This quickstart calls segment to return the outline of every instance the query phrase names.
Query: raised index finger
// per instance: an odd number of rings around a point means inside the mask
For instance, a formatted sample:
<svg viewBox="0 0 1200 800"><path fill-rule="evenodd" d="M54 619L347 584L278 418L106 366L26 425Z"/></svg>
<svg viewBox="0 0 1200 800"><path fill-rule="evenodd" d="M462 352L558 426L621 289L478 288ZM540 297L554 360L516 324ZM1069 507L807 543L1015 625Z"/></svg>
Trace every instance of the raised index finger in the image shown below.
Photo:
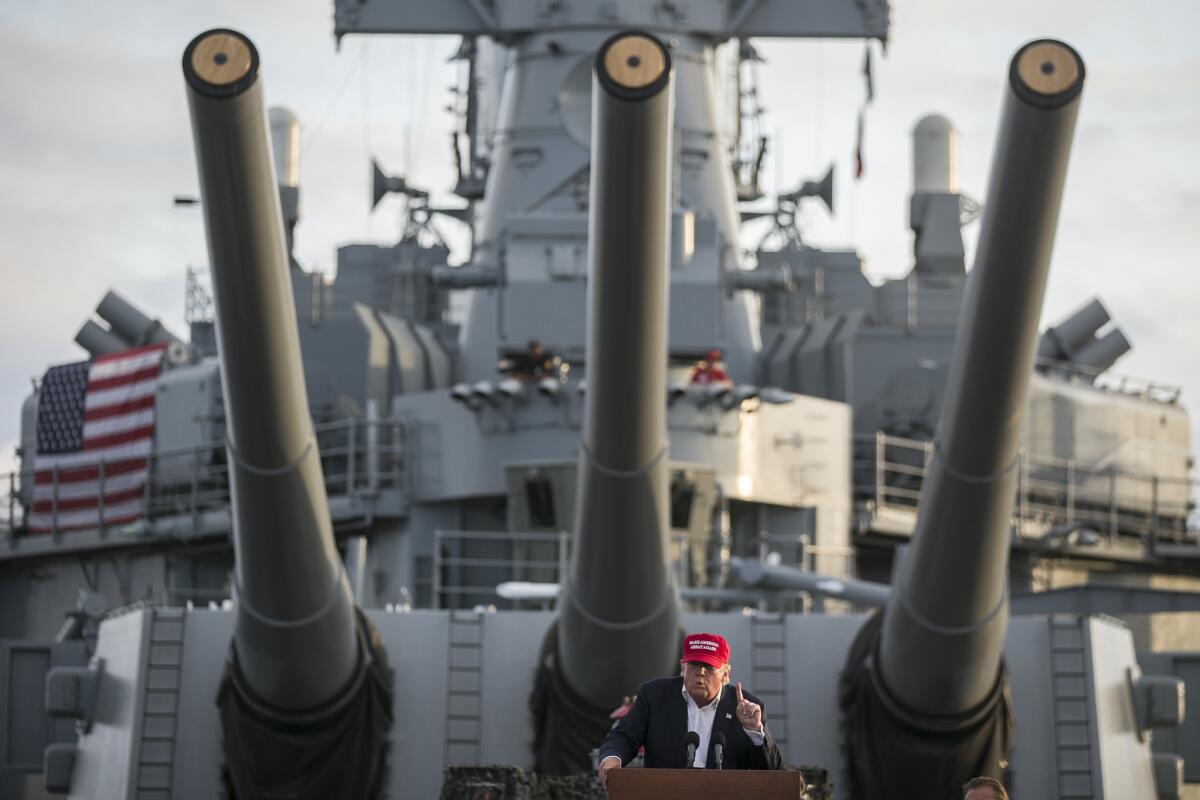
<svg viewBox="0 0 1200 800"><path fill-rule="evenodd" d="M742 686L741 682L737 682L736 687L736 693L737 699L739 703L744 702L744 698L743 693Z"/></svg>

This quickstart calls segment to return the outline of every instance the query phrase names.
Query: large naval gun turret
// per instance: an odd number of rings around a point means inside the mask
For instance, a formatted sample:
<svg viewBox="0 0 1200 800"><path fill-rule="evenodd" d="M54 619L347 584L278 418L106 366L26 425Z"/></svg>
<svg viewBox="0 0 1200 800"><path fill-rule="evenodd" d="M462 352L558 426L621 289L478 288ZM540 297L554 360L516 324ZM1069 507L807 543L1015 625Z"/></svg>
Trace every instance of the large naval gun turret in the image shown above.
<svg viewBox="0 0 1200 800"><path fill-rule="evenodd" d="M843 691L848 747L861 796L884 798L952 796L967 776L985 774L1002 779L1013 741L1008 679L1002 658L1009 613L1007 579L1009 539L1022 418L1038 339L1038 324L1085 71L1082 60L1070 47L1055 41L1035 41L1022 48L1012 60L974 268L970 276L941 416L913 539L883 611L866 624L850 654Z"/></svg>
<svg viewBox="0 0 1200 800"><path fill-rule="evenodd" d="M183 57L210 257L225 404L235 552L233 644L220 695L225 767L233 797L373 795L381 788L391 695L386 656L370 623L356 612L347 575L335 545L316 438L308 408L282 220L269 143L258 52L249 40L232 30L212 30L190 42Z"/></svg>
<svg viewBox="0 0 1200 800"><path fill-rule="evenodd" d="M375 196L401 191L411 203L400 243L343 247L335 282L307 274L288 251L298 192L296 135L278 136L273 188L256 51L243 36L223 31L200 36L184 61L212 259L215 319L194 319L191 346L156 376L155 441L138 522L117 524L103 498L92 527L8 528L1 594L7 640L0 642L0 780L22 771L15 797L42 797L42 787L80 797L249 797L268 791L403 798L551 784L589 791L590 757L614 710L645 679L673 671L680 631L716 630L732 643L734 676L756 691L788 762L824 768L812 798L945 794L977 772L1002 776L1016 797L1176 797L1183 754L1200 742L1181 721L1180 682L1141 673L1180 670L1189 654L1141 653L1153 624L1090 613L1200 608L1191 595L1101 587L1019 595L1069 568L1129 578L1190 575L1186 468L1186 413L1175 402L1110 388L1103 373L1124 347L1098 303L1046 333L1031 372L1034 336L1083 65L1065 44L1034 42L1015 57L975 268L966 270L947 119L918 125L917 180L911 206L916 258L911 278L869 287L853 252L818 250L796 236L749 271L737 251L738 199L754 196L717 121L721 59L753 59L750 36L886 38L887 3L708 0L606 4L349 0L336 3L337 34L442 32L463 35L470 146L457 189L468 209L438 209L424 191L378 172ZM97 313L113 327L81 336L98 355L169 337L140 311L132 327L107 299ZM33 458L13 502L46 520L81 501L35 479ZM455 267L429 232L432 217L471 222L471 261ZM43 387L26 402L25 454L36 452L35 421L57 401ZM733 380L704 383L688 376L715 347ZM448 285L467 293L461 328L444 318ZM513 370L531 337L559 357ZM830 191L824 180L787 196L788 207ZM80 581L88 588L50 643Z"/></svg>
<svg viewBox="0 0 1200 800"><path fill-rule="evenodd" d="M551 772L579 772L590 767L589 754L610 724L608 713L646 677L670 672L679 637L679 599L669 562L669 496L666 413L670 179L673 89L671 56L662 42L645 34L625 33L608 40L597 50L593 77L592 152L588 277L588 397L580 447L578 505L570 567L560 598L535 704L538 721L538 767Z"/></svg>

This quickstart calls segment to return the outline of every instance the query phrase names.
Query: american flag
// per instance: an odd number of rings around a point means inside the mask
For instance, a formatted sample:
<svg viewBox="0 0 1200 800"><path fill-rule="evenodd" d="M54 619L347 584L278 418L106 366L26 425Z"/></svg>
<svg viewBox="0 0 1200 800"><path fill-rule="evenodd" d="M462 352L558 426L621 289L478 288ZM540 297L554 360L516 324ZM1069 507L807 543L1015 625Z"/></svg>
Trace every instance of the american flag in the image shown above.
<svg viewBox="0 0 1200 800"><path fill-rule="evenodd" d="M97 357L93 360L51 367L43 378L38 398L37 449L34 459L33 503L26 521L31 534L100 527L103 508L103 526L128 524L141 518L150 456L153 444L156 385L166 346L158 344Z"/></svg>

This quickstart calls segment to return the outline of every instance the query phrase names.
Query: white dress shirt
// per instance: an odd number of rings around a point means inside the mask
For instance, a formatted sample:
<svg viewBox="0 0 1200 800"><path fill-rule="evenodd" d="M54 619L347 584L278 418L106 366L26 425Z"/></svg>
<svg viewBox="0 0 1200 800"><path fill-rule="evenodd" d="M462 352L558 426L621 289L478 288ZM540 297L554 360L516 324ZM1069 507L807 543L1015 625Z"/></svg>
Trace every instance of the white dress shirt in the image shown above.
<svg viewBox="0 0 1200 800"><path fill-rule="evenodd" d="M712 702L703 707L698 706L689 693L684 684L682 691L687 708L688 730L696 732L699 736L699 743L693 764L697 768L705 768L707 763L707 756L713 727L719 703L725 687L717 693ZM761 746L764 741L764 734L761 725L758 731L742 728L754 746Z"/></svg>
<svg viewBox="0 0 1200 800"><path fill-rule="evenodd" d="M710 703L700 708L683 685L682 692L687 708L687 717L688 731L695 731L699 736L699 745L696 751L692 767L705 768L711 735L717 709L722 695L719 691Z"/></svg>

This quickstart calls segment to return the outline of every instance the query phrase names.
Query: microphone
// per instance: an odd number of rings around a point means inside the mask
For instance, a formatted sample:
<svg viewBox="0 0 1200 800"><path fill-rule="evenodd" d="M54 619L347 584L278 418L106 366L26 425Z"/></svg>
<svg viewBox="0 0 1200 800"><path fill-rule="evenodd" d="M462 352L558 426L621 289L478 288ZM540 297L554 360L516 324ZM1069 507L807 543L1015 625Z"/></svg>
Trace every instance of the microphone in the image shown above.
<svg viewBox="0 0 1200 800"><path fill-rule="evenodd" d="M723 752L726 741L725 735L720 731L715 731L712 736L714 744L715 766L716 769L722 769Z"/></svg>
<svg viewBox="0 0 1200 800"><path fill-rule="evenodd" d="M686 750L686 768L693 768L695 757L700 741L698 733L694 731L689 731L686 738L687 749Z"/></svg>

